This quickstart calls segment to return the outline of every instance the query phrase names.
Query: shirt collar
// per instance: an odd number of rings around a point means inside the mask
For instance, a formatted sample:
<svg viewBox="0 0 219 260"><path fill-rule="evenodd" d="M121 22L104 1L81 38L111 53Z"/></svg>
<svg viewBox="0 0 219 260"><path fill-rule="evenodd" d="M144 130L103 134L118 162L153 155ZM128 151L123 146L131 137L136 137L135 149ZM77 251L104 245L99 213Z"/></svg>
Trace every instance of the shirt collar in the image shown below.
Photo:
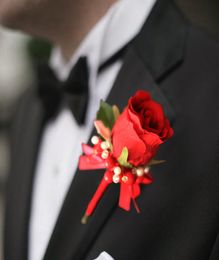
<svg viewBox="0 0 219 260"><path fill-rule="evenodd" d="M88 64L90 68L97 67L109 58L123 47L136 36L142 27L156 1L157 0L118 0L109 10L106 14L93 28L88 34L77 49L68 63L65 62L63 58L59 47L54 47L50 61L50 65L60 79L62 80L66 79L71 69L79 57L86 55L88 59Z"/></svg>

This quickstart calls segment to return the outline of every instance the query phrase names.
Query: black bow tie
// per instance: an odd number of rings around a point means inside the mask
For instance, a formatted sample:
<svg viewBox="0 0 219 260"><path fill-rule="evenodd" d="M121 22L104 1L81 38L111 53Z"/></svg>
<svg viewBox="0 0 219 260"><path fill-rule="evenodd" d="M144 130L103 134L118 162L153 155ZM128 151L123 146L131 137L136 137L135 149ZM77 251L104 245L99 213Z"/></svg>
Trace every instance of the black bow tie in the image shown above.
<svg viewBox="0 0 219 260"><path fill-rule="evenodd" d="M46 113L47 118L55 117L60 110L61 106L66 106L70 108L76 120L80 125L84 123L85 119L88 101L89 93L89 87L88 85L89 75L86 57L81 57L71 71L67 81L63 82L57 79L55 75L48 65L42 63L38 68L38 92L44 106Z"/></svg>

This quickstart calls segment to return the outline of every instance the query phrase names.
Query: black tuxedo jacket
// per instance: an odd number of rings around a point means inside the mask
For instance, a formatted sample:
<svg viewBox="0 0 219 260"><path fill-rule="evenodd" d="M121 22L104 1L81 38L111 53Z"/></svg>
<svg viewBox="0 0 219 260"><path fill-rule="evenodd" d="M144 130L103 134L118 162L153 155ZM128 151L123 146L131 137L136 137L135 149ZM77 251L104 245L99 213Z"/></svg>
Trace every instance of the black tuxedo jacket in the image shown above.
<svg viewBox="0 0 219 260"><path fill-rule="evenodd" d="M150 185L142 187L142 193L137 202L142 210L140 215L133 209L128 213L117 207L118 202L119 186L114 184L110 186L87 225L81 225L80 221L88 202L96 189L103 173L102 171L94 171L89 174L82 173L78 170L65 200L59 217L44 257L45 260L90 260L96 258L102 251L106 251L117 260L219 260L219 105L219 46L204 33L189 23L170 0L159 0L156 4L141 31L128 48L124 58L124 62L107 101L112 104L118 104L121 109L125 106L129 97L139 89L144 89L150 92L154 99L160 102L164 107L167 115L170 119L175 132L174 137L162 146L156 158L167 160L167 162L153 168L154 182ZM44 114L39 100L34 90L30 89L23 97L16 114L12 131L12 154L11 173L8 180L5 225L5 260L27 260L28 241L27 237L28 231L33 174L42 130Z"/></svg>

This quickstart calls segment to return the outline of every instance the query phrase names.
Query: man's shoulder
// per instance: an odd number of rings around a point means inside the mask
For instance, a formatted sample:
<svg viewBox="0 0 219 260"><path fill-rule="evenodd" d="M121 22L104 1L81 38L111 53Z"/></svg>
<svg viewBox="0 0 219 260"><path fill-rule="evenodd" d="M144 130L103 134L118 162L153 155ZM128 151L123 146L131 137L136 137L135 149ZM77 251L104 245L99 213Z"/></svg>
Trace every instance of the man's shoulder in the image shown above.
<svg viewBox="0 0 219 260"><path fill-rule="evenodd" d="M17 117L21 112L22 114L26 111L27 112L28 110L28 106L30 109L30 107L33 102L33 100L36 95L35 90L35 88L31 86L28 86L21 92L17 99L14 103L12 110L14 117Z"/></svg>

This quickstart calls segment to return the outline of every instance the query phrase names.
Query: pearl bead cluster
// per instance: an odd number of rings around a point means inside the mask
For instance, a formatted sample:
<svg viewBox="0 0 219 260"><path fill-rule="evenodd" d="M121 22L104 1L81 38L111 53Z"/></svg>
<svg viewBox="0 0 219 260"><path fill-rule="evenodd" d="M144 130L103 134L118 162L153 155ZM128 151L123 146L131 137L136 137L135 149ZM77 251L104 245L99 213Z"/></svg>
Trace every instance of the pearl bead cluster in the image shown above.
<svg viewBox="0 0 219 260"><path fill-rule="evenodd" d="M150 169L147 165L146 167L142 167L134 168L132 169L132 173L138 177L142 177L144 174L148 174ZM119 183L120 181L120 177L122 173L122 168L118 166L116 166L113 170L114 173L113 178L113 182L115 183ZM128 176L124 175L124 177L123 175L121 179L125 184L128 180Z"/></svg>
<svg viewBox="0 0 219 260"><path fill-rule="evenodd" d="M101 149L103 150L101 154L102 159L107 159L109 155L109 150L107 150L111 147L110 146L109 142L105 141L102 141L100 144ZM93 136L91 139L92 144L97 145L100 141L101 139L97 136Z"/></svg>
<svg viewBox="0 0 219 260"><path fill-rule="evenodd" d="M92 144L95 145L99 145L102 150L101 154L101 158L106 160L109 157L110 153L110 149L109 151L110 146L109 142L105 141L103 141L97 136L93 136L91 139ZM129 179L128 176L124 175L122 177L122 167L119 166L115 166L113 170L113 182L115 183L119 183L121 179L124 183L128 182ZM145 174L148 174L150 169L147 165L146 167L141 167L133 168L132 170L132 174L138 176L136 177L141 177Z"/></svg>
<svg viewBox="0 0 219 260"><path fill-rule="evenodd" d="M120 181L120 176L122 172L122 170L119 166L115 166L117 167L114 167L113 172L114 172L113 179L114 184L115 183L119 183Z"/></svg>
<svg viewBox="0 0 219 260"><path fill-rule="evenodd" d="M141 167L135 168L133 169L133 173L137 175L139 177L143 176L143 175L148 173L150 169L147 165L146 167Z"/></svg>

